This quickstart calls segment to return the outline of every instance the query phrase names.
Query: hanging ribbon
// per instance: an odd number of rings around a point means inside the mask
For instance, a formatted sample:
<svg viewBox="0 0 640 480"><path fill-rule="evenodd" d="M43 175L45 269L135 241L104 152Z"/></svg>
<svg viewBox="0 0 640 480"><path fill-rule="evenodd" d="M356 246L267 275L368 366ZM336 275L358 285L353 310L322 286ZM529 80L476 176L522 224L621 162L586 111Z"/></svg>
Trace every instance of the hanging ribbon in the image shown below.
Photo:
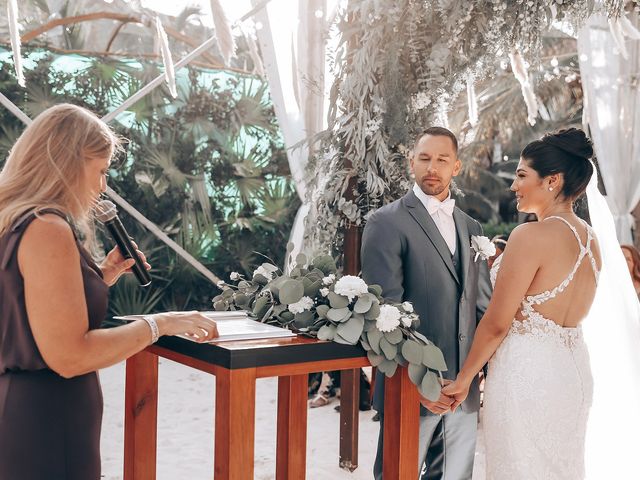
<svg viewBox="0 0 640 480"><path fill-rule="evenodd" d="M7 5L9 29L15 70L18 82L21 87L25 87L25 80L23 72L21 54L21 45L18 21L18 11L17 0L8 0Z"/></svg>
<svg viewBox="0 0 640 480"><path fill-rule="evenodd" d="M478 123L478 106L473 79L469 77L466 82L468 103L468 110L469 122L472 127L475 127Z"/></svg>
<svg viewBox="0 0 640 480"><path fill-rule="evenodd" d="M625 36L634 40L640 40L640 32L636 28L629 20L626 16L621 16L617 18L609 18L608 22L610 31L621 54L625 60L629 58L629 54L626 47Z"/></svg>
<svg viewBox="0 0 640 480"><path fill-rule="evenodd" d="M528 112L528 121L531 126L535 125L538 112L538 106L535 93L529 79L527 68L522 57L518 51L512 51L509 55L512 70L516 78L520 83L523 96Z"/></svg>
<svg viewBox="0 0 640 480"><path fill-rule="evenodd" d="M161 50L162 60L164 65L165 77L170 93L174 99L177 97L176 81L175 76L175 72L172 57L169 48L167 35L160 20L159 16L156 16L156 28Z"/></svg>

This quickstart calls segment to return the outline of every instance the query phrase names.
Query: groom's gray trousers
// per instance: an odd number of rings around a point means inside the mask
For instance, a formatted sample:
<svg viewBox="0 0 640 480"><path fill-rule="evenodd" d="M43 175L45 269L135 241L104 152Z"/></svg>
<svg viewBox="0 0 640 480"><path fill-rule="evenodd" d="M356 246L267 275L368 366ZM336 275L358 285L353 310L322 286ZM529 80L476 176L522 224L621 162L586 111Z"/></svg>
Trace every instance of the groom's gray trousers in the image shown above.
<svg viewBox="0 0 640 480"><path fill-rule="evenodd" d="M419 478L432 480L436 478L440 480L471 480L475 450L475 435L468 434L477 428L478 412L465 412L458 408L455 413L449 413L442 416L430 414L420 417L418 472L422 471L429 446L438 424L442 422L444 457L442 472L427 472ZM374 474L375 480L383 480L382 472L383 432L384 415L381 415L380 432L378 442L378 449L374 465Z"/></svg>

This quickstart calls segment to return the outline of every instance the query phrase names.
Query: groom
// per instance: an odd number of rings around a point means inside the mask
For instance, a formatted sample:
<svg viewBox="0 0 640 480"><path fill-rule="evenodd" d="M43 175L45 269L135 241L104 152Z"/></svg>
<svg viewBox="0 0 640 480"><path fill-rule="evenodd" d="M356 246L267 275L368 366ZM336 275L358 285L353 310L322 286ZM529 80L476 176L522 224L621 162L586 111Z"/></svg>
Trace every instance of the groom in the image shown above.
<svg viewBox="0 0 640 480"><path fill-rule="evenodd" d="M458 144L455 135L446 128L431 127L418 136L411 153L410 164L416 185L404 197L379 209L372 215L364 229L361 254L363 279L369 284L380 284L385 299L395 302L411 301L420 319L419 331L436 344L443 352L448 368L444 375L445 379L454 379L468 354L477 324L488 304L491 291L487 266L484 260L475 261L470 245L472 235L482 235L481 225L457 208L450 196L451 179L460 172L461 163L457 156ZM471 479L473 464L480 395L476 378L465 401L453 414L448 410L452 400L443 395L434 403L423 397L420 421L419 468L421 472L436 430L441 430L444 458L439 468L427 464L423 479L463 480ZM384 375L378 372L375 384L374 406L381 414L380 430L374 474L376 480L382 479ZM433 452L429 452L429 458L438 457Z"/></svg>

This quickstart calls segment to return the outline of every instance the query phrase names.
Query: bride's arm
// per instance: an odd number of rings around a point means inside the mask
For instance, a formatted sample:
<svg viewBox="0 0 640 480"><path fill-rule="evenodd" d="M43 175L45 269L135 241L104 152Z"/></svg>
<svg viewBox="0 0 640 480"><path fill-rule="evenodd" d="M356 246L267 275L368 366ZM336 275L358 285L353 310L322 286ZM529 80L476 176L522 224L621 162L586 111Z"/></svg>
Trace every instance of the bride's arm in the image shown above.
<svg viewBox="0 0 640 480"><path fill-rule="evenodd" d="M540 244L533 239L540 238L537 224L525 224L516 228L511 235L503 256L492 297L488 307L476 330L473 343L466 360L455 381L443 389L444 394L456 399L451 409L455 408L466 399L471 382L494 353L506 335L516 314L521 302L529 288L541 263Z"/></svg>

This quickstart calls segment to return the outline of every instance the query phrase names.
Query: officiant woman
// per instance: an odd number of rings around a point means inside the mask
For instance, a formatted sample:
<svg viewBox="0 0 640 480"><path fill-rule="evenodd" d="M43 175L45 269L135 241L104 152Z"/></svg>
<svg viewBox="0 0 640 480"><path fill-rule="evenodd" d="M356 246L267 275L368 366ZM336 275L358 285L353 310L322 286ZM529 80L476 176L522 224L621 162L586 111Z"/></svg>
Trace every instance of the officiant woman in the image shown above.
<svg viewBox="0 0 640 480"><path fill-rule="evenodd" d="M92 113L80 107L64 104L45 110L26 128L13 147L0 174L0 478L27 480L98 480L100 476L100 432L102 412L102 396L97 370L120 362L142 350L162 335L190 333L203 342L217 336L216 324L198 313L156 314L117 328L99 329L107 311L108 289L133 265L133 259L125 260L117 249L110 251L99 265L90 253L96 251L90 226L92 208L106 188L106 179L112 156L120 144L116 135Z"/></svg>

